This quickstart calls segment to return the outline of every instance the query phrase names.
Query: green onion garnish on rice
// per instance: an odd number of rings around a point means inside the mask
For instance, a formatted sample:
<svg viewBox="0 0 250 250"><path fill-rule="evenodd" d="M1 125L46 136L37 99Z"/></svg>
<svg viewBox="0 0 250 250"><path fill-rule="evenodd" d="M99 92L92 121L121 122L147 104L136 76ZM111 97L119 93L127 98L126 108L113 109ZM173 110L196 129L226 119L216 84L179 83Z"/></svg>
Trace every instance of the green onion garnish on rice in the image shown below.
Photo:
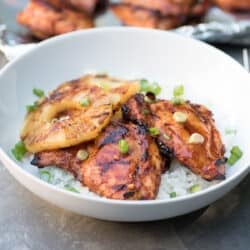
<svg viewBox="0 0 250 250"><path fill-rule="evenodd" d="M172 192L169 194L170 198L175 198L177 196L176 192Z"/></svg>
<svg viewBox="0 0 250 250"><path fill-rule="evenodd" d="M51 173L49 173L51 172L45 169L43 169L39 171L40 177L40 179L44 180L46 182L50 183L52 182L52 178L53 178Z"/></svg>
<svg viewBox="0 0 250 250"><path fill-rule="evenodd" d="M19 142L15 144L14 148L11 149L11 151L13 155L16 159L16 160L21 161L27 152L27 150L24 143L21 141L19 141Z"/></svg>
<svg viewBox="0 0 250 250"><path fill-rule="evenodd" d="M225 128L225 134L228 135L236 135L237 134L237 130L235 129L231 129L227 128L226 130Z"/></svg>
<svg viewBox="0 0 250 250"><path fill-rule="evenodd" d="M189 192L191 193L195 193L201 190L201 186L198 184L196 184L194 185L189 188Z"/></svg>
<svg viewBox="0 0 250 250"><path fill-rule="evenodd" d="M80 193L79 190L78 190L75 188L69 185L65 185L64 188L65 190L76 193Z"/></svg>
<svg viewBox="0 0 250 250"><path fill-rule="evenodd" d="M228 159L227 163L231 166L233 165L242 157L243 153L239 147L237 146L233 146L231 150L230 149L230 153L231 153L229 158Z"/></svg>

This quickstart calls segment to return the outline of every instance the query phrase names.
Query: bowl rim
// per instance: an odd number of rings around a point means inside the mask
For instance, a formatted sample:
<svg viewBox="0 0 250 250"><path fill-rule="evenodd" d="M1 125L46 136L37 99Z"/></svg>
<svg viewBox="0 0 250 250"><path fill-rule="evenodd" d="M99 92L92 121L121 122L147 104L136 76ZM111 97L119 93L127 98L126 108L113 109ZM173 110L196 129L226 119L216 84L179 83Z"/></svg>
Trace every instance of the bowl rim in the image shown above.
<svg viewBox="0 0 250 250"><path fill-rule="evenodd" d="M7 165L14 169L12 170L17 172L21 175L23 175L32 181L37 185L43 186L67 196L72 198L73 197L80 200L84 200L89 202L104 203L108 205L118 205L129 206L133 205L138 206L168 204L176 203L184 201L191 200L216 191L226 186L248 172L250 172L250 164L228 178L221 182L207 188L196 193L177 197L173 199L145 200L114 200L101 197L89 196L85 194L76 194L57 187L42 180L20 167L17 162L10 157L6 151L2 149L0 144L0 160L5 166ZM203 47L203 48L212 50L221 56L227 57L228 60L235 64L236 67L240 67L243 73L247 74L250 81L250 76L246 70L236 61L228 55L216 48L203 42L189 37L185 37L172 32L145 28L125 27L103 27L99 28L95 28L84 30L76 31L51 38L41 42L22 55L10 62L0 70L0 76L4 75L8 69L14 67L18 62L23 60L33 52L51 45L52 44L64 41L68 39L91 35L97 33L118 33L122 32L135 33L146 33L154 35L163 35L176 38L177 39L185 41L192 41L193 43Z"/></svg>

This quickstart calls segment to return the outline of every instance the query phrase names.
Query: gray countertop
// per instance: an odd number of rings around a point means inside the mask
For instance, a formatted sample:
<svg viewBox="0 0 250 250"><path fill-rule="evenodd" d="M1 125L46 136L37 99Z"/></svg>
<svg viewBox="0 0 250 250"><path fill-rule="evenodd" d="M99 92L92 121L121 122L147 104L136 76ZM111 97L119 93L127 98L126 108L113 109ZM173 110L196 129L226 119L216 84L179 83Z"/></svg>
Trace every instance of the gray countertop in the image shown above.
<svg viewBox="0 0 250 250"><path fill-rule="evenodd" d="M0 188L2 195L2 200L0 204L0 250L34 250L95 249L105 249L109 250L124 249L156 249L186 250L190 249L195 250L245 250L249 249L250 241L250 176L247 177L237 188L221 199L210 206L196 212L183 216L172 219L160 221L144 223L124 223L106 222L74 214L54 206L38 198L17 183L3 167L0 167Z"/></svg>
<svg viewBox="0 0 250 250"><path fill-rule="evenodd" d="M144 223L118 223L102 221L78 215L56 207L38 198L24 188L12 178L4 167L0 165L0 187L2 200L0 203L0 250L25 250L32 249L33 250L104 249L110 250L115 249L145 249L196 250L245 250L250 249L250 177L249 175L238 187L218 201L208 207L187 215L171 219L160 221ZM241 62L241 48L223 46L223 49Z"/></svg>

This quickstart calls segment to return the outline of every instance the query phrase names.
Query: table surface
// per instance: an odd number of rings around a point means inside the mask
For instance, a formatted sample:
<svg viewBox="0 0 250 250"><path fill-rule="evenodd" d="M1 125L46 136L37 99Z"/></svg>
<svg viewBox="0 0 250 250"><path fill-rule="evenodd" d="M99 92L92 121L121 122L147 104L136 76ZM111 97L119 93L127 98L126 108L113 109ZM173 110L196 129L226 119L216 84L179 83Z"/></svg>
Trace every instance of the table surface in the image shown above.
<svg viewBox="0 0 250 250"><path fill-rule="evenodd" d="M121 249L148 249L159 250L163 249L178 250L246 250L250 249L250 175L245 178L238 187L222 198L208 207L187 215L171 219L160 221L144 223L119 223L102 221L75 214L56 207L40 199L27 190L14 180L14 179L0 163L0 187L2 199L0 203L0 250L59 250L70 249L74 250L79 249L83 250L100 249L114 250ZM242 48L238 47L223 46L219 47L242 63ZM0 13L13 18L16 10L7 12L0 9ZM1 3L20 3L25 0L17 1L10 1L5 0ZM15 25L13 21L9 26L15 30Z"/></svg>

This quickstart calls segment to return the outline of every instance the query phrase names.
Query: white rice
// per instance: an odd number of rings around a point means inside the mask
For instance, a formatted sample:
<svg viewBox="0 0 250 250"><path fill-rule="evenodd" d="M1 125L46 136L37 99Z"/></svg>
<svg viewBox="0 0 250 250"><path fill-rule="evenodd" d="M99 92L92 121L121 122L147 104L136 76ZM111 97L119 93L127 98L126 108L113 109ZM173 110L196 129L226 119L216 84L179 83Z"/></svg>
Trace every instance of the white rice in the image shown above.
<svg viewBox="0 0 250 250"><path fill-rule="evenodd" d="M204 180L200 177L196 175L186 168L179 165L178 163L174 162L171 166L170 170L163 174L161 179L161 183L157 199L170 199L170 194L174 193L178 196L182 196L190 194L190 188L195 185L199 185L200 189L204 189L208 187L217 183L219 181L215 181L209 182ZM81 194L88 195L88 196L97 197L95 193L90 192L87 187L82 186L80 182L76 180L72 174L61 169L54 167L47 167L40 171L41 174L45 170L50 172L51 178L49 183L58 187L59 188L65 189L65 187L72 187ZM40 178L44 180L43 175L40 175Z"/></svg>
<svg viewBox="0 0 250 250"><path fill-rule="evenodd" d="M201 190L218 183L218 181L213 181L209 182L203 179L199 176L193 173L188 169L185 167L181 166L177 162L173 162L169 171L162 175L160 188L158 194L157 199L167 199L171 198L170 195L171 193L175 193L177 197L179 196L183 196L189 194L190 194L190 188L196 185L198 185L199 186Z"/></svg>

